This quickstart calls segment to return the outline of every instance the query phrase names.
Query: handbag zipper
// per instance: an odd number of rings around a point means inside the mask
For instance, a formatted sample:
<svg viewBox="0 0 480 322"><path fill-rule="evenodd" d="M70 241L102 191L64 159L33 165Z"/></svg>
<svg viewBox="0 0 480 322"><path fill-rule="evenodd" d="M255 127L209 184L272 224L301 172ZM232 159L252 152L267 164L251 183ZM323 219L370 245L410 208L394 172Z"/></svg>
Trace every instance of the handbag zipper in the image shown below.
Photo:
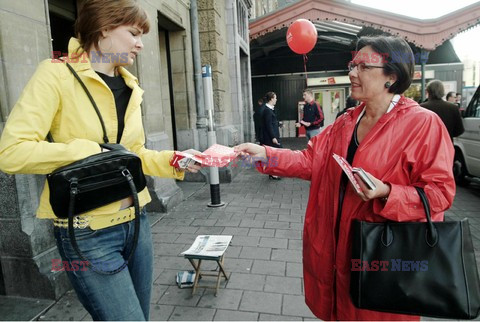
<svg viewBox="0 0 480 322"><path fill-rule="evenodd" d="M89 166L93 166L97 164L101 164L105 162L106 160L113 159L117 157L129 157L136 156L136 155L127 150L113 150L110 152L103 152L104 154L107 153L111 153L108 157L108 159L104 158L101 160L96 161L89 164ZM46 176L51 176L61 171L66 167L70 167L69 171L70 170L74 170L76 169L85 167L85 163L83 163L76 166L72 166L71 164L57 169L50 174ZM83 161L84 160L80 160L76 162ZM126 154L130 152L130 155ZM122 153L117 153L120 152Z"/></svg>
<svg viewBox="0 0 480 322"><path fill-rule="evenodd" d="M111 171L106 172L89 176L87 177L82 178L79 180L79 184L81 185L83 180L84 181L89 180L98 177L107 176L111 174L116 174L121 173L120 170L123 170L123 166L122 168ZM106 181L110 180L112 179L108 179ZM87 184L86 184L84 185L89 185Z"/></svg>
<svg viewBox="0 0 480 322"><path fill-rule="evenodd" d="M120 178L115 178L111 179L98 183L84 184L86 185L79 185L78 189L79 193L87 192L93 190L106 187L113 185L117 183L124 182L126 183L127 181L125 177L118 177Z"/></svg>

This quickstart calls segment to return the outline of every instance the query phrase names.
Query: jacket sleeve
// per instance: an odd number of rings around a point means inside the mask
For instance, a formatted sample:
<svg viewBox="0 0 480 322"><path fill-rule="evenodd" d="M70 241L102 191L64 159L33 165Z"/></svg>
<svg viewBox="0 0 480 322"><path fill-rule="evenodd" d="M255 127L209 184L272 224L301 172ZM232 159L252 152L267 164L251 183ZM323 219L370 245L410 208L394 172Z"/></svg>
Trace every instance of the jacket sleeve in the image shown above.
<svg viewBox="0 0 480 322"><path fill-rule="evenodd" d="M266 162L262 162L258 161L256 165L258 171L262 173L273 175L277 175L285 177L295 177L307 180L311 180L312 164L313 154L312 141L309 141L307 149L300 151L292 151L294 150L276 148L265 146L266 150L267 158Z"/></svg>
<svg viewBox="0 0 480 322"><path fill-rule="evenodd" d="M323 169L325 162L327 159L326 155L331 155L331 151L328 146L328 143L331 138L333 126L329 125L325 130L311 139L307 145L307 149L300 151L294 151L287 149L283 149L266 146L263 146L266 148L267 162L262 163L258 161L256 165L259 172L272 175L276 175L288 177L294 177L311 181L314 161L316 170Z"/></svg>
<svg viewBox="0 0 480 322"><path fill-rule="evenodd" d="M272 122L273 112L270 108L267 107L264 112L264 125L266 130L269 134L269 135L272 139L274 138L279 139L275 135Z"/></svg>
<svg viewBox="0 0 480 322"><path fill-rule="evenodd" d="M145 174L148 175L183 180L185 175L184 171L176 169L176 168L170 165L170 160L173 156L174 151L165 150L161 151L152 150L145 148L145 134L142 121L141 108L138 108L135 112L136 123L139 127L139 131L133 146L129 147L131 151L137 154L142 161L142 168Z"/></svg>
<svg viewBox="0 0 480 322"><path fill-rule="evenodd" d="M445 127L441 125L441 120L432 116L421 128L418 135L414 137L415 142L408 147L402 156L404 173L409 173L410 185L405 185L387 181L392 188L386 203L378 199L374 199L374 212L388 219L396 221L417 221L426 219L423 205L414 186L423 188L429 201L433 221L443 220L443 211L451 207L455 194L455 184L452 169L454 152L450 137Z"/></svg>
<svg viewBox="0 0 480 322"><path fill-rule="evenodd" d="M455 123L454 130L452 134L452 137L456 137L459 136L464 133L465 129L464 128L463 121L459 110L455 109L453 113L452 112L452 116L454 119Z"/></svg>
<svg viewBox="0 0 480 322"><path fill-rule="evenodd" d="M60 81L56 65L49 60L45 60L41 63L23 91L8 118L0 140L0 170L7 173L42 174L47 174L58 168L102 151L98 143L84 139L74 139L65 143L51 143L44 140L49 131L53 120L61 103Z"/></svg>
<svg viewBox="0 0 480 322"><path fill-rule="evenodd" d="M322 122L324 118L322 109L320 105L316 102L314 103L316 108L315 111L315 121L311 124L317 126L318 125Z"/></svg>

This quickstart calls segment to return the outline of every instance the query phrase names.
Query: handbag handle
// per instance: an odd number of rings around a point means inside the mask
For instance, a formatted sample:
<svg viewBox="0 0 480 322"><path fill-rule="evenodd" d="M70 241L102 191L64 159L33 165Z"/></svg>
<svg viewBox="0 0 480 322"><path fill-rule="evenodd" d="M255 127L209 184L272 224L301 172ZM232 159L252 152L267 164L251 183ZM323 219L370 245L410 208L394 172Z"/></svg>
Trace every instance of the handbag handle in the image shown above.
<svg viewBox="0 0 480 322"><path fill-rule="evenodd" d="M93 270L98 273L105 275L113 275L123 270L127 266L135 251L138 243L140 224L140 209L137 191L132 176L128 170L124 169L122 173L127 181L132 192L133 201L135 210L133 244L127 258L121 266L111 271L105 271L98 268L90 261L86 257L80 250L77 243L74 230L73 223L75 205L76 197L78 193L77 182L76 180L72 181L70 189L70 197L68 215L68 232L71 244L79 257L85 262L89 262Z"/></svg>
<svg viewBox="0 0 480 322"><path fill-rule="evenodd" d="M434 247L438 241L438 233L431 219L430 206L428 200L425 193L423 189L415 186L414 188L416 189L419 196L421 200L425 210L427 222L427 229L425 238L427 243L430 247ZM382 244L386 247L390 246L393 241L393 233L390 224L392 222L386 221L384 224L384 228L381 239Z"/></svg>
<svg viewBox="0 0 480 322"><path fill-rule="evenodd" d="M430 207L428 199L423 189L419 187L415 187L420 198L423 204L425 210L427 221L427 226L428 226L426 239L427 243L430 247L434 247L437 243L438 241L438 233L432 222L431 218Z"/></svg>

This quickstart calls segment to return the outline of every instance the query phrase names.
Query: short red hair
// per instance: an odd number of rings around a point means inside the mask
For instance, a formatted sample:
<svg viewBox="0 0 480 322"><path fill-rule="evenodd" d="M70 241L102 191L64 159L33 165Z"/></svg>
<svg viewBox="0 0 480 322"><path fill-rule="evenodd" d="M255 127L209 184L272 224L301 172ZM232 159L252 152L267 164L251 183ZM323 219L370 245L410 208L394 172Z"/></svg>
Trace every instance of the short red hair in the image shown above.
<svg viewBox="0 0 480 322"><path fill-rule="evenodd" d="M144 34L148 33L150 28L150 24L148 16L145 10L140 6L136 0L85 0L79 9L78 17L75 23L75 33L79 40L81 45L85 51L93 47L98 51L100 51L98 44L104 30L111 30L123 25L138 25Z"/></svg>

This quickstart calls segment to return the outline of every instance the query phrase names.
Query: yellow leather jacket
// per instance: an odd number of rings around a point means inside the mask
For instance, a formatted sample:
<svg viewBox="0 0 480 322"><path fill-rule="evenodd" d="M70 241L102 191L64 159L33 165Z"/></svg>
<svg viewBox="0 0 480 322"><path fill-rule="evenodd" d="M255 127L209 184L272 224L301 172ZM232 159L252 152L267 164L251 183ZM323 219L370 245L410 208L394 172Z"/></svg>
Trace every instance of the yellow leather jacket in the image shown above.
<svg viewBox="0 0 480 322"><path fill-rule="evenodd" d="M102 130L97 114L81 86L62 61L49 59L41 62L36 71L28 83L9 116L0 141L0 170L7 173L40 174L48 174L58 168L97 153L101 152ZM144 174L183 180L184 173L176 170L168 164L174 151L155 151L144 148L145 137L142 121L141 104L143 91L138 84L138 79L121 66L118 70L132 91L125 117L125 127L120 143L141 158ZM118 122L114 98L110 89L92 68L88 56L84 55L75 62L70 60L70 65L74 68L91 93L102 115L110 142L116 142ZM48 184L45 184L37 213L38 218L55 218L50 205ZM86 214L92 216L117 213L120 208L120 201L96 209ZM69 43L69 58L78 50L83 51L77 39L72 38ZM142 207L152 199L146 187L138 196ZM56 143L47 142L45 138L50 131Z"/></svg>

